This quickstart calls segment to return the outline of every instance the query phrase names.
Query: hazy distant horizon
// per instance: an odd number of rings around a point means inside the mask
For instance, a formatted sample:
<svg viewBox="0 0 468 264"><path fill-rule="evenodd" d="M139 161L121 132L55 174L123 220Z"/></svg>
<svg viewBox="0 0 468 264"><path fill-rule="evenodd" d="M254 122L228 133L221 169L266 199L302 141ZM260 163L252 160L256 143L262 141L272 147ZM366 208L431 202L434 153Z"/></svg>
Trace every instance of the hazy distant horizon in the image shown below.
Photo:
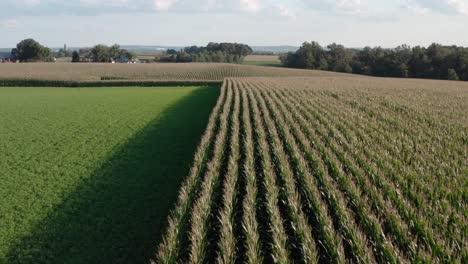
<svg viewBox="0 0 468 264"><path fill-rule="evenodd" d="M323 45L335 42L348 47L380 46L385 47L395 47L402 44L427 46L434 42L446 45L468 46L468 36L465 29L468 24L468 0L398 0L392 1L376 0L233 0L45 0L3 0L0 18L0 47L14 47L19 40L32 37L47 47L59 47L66 43L72 46L91 46L99 43L106 44L121 43L127 45L136 45L157 43L169 46L205 45L209 42L234 42L243 43L253 46L272 46L285 45L298 46L305 41L316 41Z"/></svg>
<svg viewBox="0 0 468 264"><path fill-rule="evenodd" d="M198 45L193 44L181 45L169 45L147 44L134 44L110 43L96 43L89 45L82 46L70 45L66 43L65 43L60 46L50 46L44 45L52 49L56 49L63 48L65 44L66 46L67 44L67 48L90 48L98 44L110 45L117 44L121 46L122 47L126 47L157 48L157 47L164 48L183 48L193 46L193 45L198 46L204 46L209 43ZM282 47L299 48L300 45L252 45L246 44L252 47L262 48L267 47ZM3 50L15 48L15 46L10 46L12 47L0 47L0 50ZM223 42L225 41L220 41ZM242 43L245 44L247 43Z"/></svg>
<svg viewBox="0 0 468 264"><path fill-rule="evenodd" d="M66 44L67 48L71 50L75 50L83 48L91 48L97 44L101 44L110 46L116 44L123 48L127 49L131 51L135 49L143 52L143 49L148 52L156 52L159 47L162 50L173 49L177 50L192 46L205 46L209 43L197 45L196 44L178 45L166 45L136 44L129 44L99 42L89 45L81 46L71 45L71 46L65 43L60 46L45 46L55 51L64 48L64 44ZM297 50L301 46L303 42L298 45L250 45L247 43L241 43L249 45L255 52L261 52L263 51L268 52L278 50L281 52L293 51ZM345 45L346 48L357 49L362 49L366 47L380 47L386 49L392 49L407 43L403 43L394 46L390 46L374 45L376 46L369 45L356 47L356 46L351 47ZM411 47L419 46L426 47L433 43L440 44L444 46L453 46L451 45L467 47L468 45L448 44L441 43L437 42L432 42L426 45L408 45ZM0 52L9 52L17 46L12 46L10 47L0 47ZM339 42L319 43L323 48L330 44L334 43L343 44ZM219 41L222 42L227 42L225 41Z"/></svg>
<svg viewBox="0 0 468 264"><path fill-rule="evenodd" d="M66 43L71 46L84 47L100 43L108 45L118 43L129 45L151 44L172 46L205 45L209 42L236 42L256 46L300 45L305 41L318 41L322 46L335 42L348 47L380 46L385 47L395 47L402 44L427 46L434 42L446 45L468 46L468 36L465 29L468 24L468 0L398 0L392 1L376 0L233 0L80 0L2 0L2 11L0 17L0 47L14 47L21 39L32 38L49 47L59 47Z"/></svg>

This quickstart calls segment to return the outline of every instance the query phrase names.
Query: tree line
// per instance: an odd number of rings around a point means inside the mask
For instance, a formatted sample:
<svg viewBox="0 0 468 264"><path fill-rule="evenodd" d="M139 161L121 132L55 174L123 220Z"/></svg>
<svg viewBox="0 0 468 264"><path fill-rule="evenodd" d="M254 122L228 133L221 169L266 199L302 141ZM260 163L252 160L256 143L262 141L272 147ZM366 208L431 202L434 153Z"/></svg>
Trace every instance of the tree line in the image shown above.
<svg viewBox="0 0 468 264"><path fill-rule="evenodd" d="M186 47L182 50L178 51L171 49L166 52L167 56L162 56L156 59L161 62L214 62L237 63L242 63L245 56L252 54L252 49L248 45L236 43L215 43L211 42L206 46L202 47L194 46Z"/></svg>
<svg viewBox="0 0 468 264"><path fill-rule="evenodd" d="M135 54L124 49L123 49L117 44L109 46L99 44L91 48L87 48L73 51L69 50L61 49L57 52L53 52L50 48L45 47L33 39L25 39L18 43L16 47L11 52L12 58L20 62L50 62L54 61L54 57L72 57L72 62L128 62L135 58Z"/></svg>
<svg viewBox="0 0 468 264"><path fill-rule="evenodd" d="M83 55L79 55L85 57L88 61L105 63L103 62L128 62L132 60L136 55L132 53L125 49L123 49L117 44L110 46L99 44L90 49L81 49L79 52Z"/></svg>
<svg viewBox="0 0 468 264"><path fill-rule="evenodd" d="M445 46L434 43L427 47L402 45L392 49L386 49L379 47L366 47L362 49L348 48L335 43L323 47L318 43L313 41L311 42L306 42L295 52L291 52L280 56L280 60L285 67L310 69L350 73L384 77L422 78L433 79L460 80L468 81L468 48L456 46Z"/></svg>
<svg viewBox="0 0 468 264"><path fill-rule="evenodd" d="M51 49L48 48L42 45L33 39L25 39L18 43L16 47L11 52L11 53L15 60L22 62L34 62L41 61L48 62L53 61L52 53Z"/></svg>
<svg viewBox="0 0 468 264"><path fill-rule="evenodd" d="M17 44L16 48L12 50L12 55L13 59L22 62L49 62L54 61L54 58L67 57L72 57L72 62L130 62L137 56L127 50L123 49L117 44L110 46L100 44L90 48L84 48L73 51L64 49L54 52L33 39L26 39ZM245 56L252 54L252 50L248 45L236 43L214 43L212 42L205 46L200 47L194 46L187 47L179 51L173 50L167 50L166 54L156 57L154 61L163 62L214 62L237 63L242 63Z"/></svg>

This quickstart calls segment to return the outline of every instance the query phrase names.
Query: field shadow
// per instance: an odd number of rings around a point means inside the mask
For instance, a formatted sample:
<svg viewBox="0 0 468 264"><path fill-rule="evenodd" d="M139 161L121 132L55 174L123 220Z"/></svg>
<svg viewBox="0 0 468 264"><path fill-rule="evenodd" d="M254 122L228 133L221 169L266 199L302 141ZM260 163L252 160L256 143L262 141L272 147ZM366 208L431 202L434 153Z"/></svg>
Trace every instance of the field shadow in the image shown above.
<svg viewBox="0 0 468 264"><path fill-rule="evenodd" d="M164 231L169 211L175 202L182 179L188 172L196 147L205 128L210 114L219 95L219 89L208 87L195 90L166 110L115 152L111 157L84 182L79 185L48 217L37 225L31 233L10 249L4 263L146 263L154 253Z"/></svg>

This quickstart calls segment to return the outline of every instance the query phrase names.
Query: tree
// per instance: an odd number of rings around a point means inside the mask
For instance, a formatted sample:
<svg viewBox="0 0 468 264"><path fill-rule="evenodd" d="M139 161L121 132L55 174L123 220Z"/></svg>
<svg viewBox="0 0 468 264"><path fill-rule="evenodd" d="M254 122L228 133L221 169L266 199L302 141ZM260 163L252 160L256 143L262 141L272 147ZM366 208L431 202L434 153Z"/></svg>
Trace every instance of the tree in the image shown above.
<svg viewBox="0 0 468 264"><path fill-rule="evenodd" d="M461 80L468 81L468 48L460 48L459 50L458 48L456 59L456 68L459 76Z"/></svg>
<svg viewBox="0 0 468 264"><path fill-rule="evenodd" d="M448 72L448 68L444 68L444 64L450 52L450 50L443 46L439 44L433 43L426 49L426 53L427 55L430 59L433 71L432 76L432 78L441 79L445 79L447 75L444 75Z"/></svg>
<svg viewBox="0 0 468 264"><path fill-rule="evenodd" d="M304 42L303 44L296 53L289 53L286 55L280 57L281 60L286 67L301 68L323 70L328 70L328 64L326 56L326 53L320 45L316 42Z"/></svg>
<svg viewBox="0 0 468 264"><path fill-rule="evenodd" d="M91 51L91 55L93 63L94 62L109 62L110 58L110 48L104 45L96 45Z"/></svg>
<svg viewBox="0 0 468 264"><path fill-rule="evenodd" d="M188 53L189 54L193 54L198 53L204 50L202 49L204 48L199 48L196 46L189 46L191 47L186 47L184 48L184 52Z"/></svg>
<svg viewBox="0 0 468 264"><path fill-rule="evenodd" d="M401 63L398 67L398 71L400 75L400 77L406 78L409 77L409 72L408 67L406 63Z"/></svg>
<svg viewBox="0 0 468 264"><path fill-rule="evenodd" d="M122 60L123 61L130 61L136 57L136 55L132 52L129 51L125 49L121 49L119 52L119 54L118 58Z"/></svg>
<svg viewBox="0 0 468 264"><path fill-rule="evenodd" d="M225 62L226 57L223 52L219 50L220 51L215 52L211 55L213 63L214 62Z"/></svg>
<svg viewBox="0 0 468 264"><path fill-rule="evenodd" d="M351 69L350 63L352 56L352 55L351 51L346 49L343 45L338 45L334 43L332 44L327 46L328 50L329 61L329 69L332 71L341 72L345 72L349 73L352 72L352 67Z"/></svg>
<svg viewBox="0 0 468 264"><path fill-rule="evenodd" d="M178 53L176 57L177 62L191 62L192 60L192 56L190 54L183 52L179 53Z"/></svg>
<svg viewBox="0 0 468 264"><path fill-rule="evenodd" d="M72 55L72 62L75 63L80 62L80 53L79 55L78 51L74 51Z"/></svg>
<svg viewBox="0 0 468 264"><path fill-rule="evenodd" d="M15 61L17 60L17 48L13 48L11 51L11 59Z"/></svg>
<svg viewBox="0 0 468 264"><path fill-rule="evenodd" d="M108 51L109 54L108 54L110 58L109 59L113 61L117 61L117 60L120 56L122 51L119 45L117 44L115 44L109 48Z"/></svg>
<svg viewBox="0 0 468 264"><path fill-rule="evenodd" d="M425 48L418 46L417 46L412 49L412 53L409 65L410 72L412 73L413 77L422 78L429 78L434 75L433 74L433 67L432 67L430 58L428 56Z"/></svg>
<svg viewBox="0 0 468 264"><path fill-rule="evenodd" d="M280 54L279 59L283 66L288 67L293 67L293 66L295 59L296 54L292 52L287 52L289 53Z"/></svg>
<svg viewBox="0 0 468 264"><path fill-rule="evenodd" d="M166 54L172 55L176 55L178 52L174 49L168 49L166 52Z"/></svg>
<svg viewBox="0 0 468 264"><path fill-rule="evenodd" d="M33 39L25 39L17 44L16 53L17 58L22 62L28 62L47 61L52 61L51 54L51 50L43 46Z"/></svg>
<svg viewBox="0 0 468 264"><path fill-rule="evenodd" d="M210 42L206 47L202 47L194 46L186 47L179 52L172 50L167 50L165 53L172 56L168 57L163 57L159 58L159 62L173 62L175 58L175 62L218 62L237 63L241 63L244 57L252 53L252 49L248 45L236 43L218 43Z"/></svg>
<svg viewBox="0 0 468 264"><path fill-rule="evenodd" d="M460 80L459 77L454 69L449 69L448 72L448 80L453 80L457 81Z"/></svg>
<svg viewBox="0 0 468 264"><path fill-rule="evenodd" d="M366 47L362 49L350 49L334 43L328 46L325 50L316 42L305 42L295 53L291 52L280 56L280 60L285 67L326 70L341 72L349 72L366 75L388 77L410 77L440 79L463 80L468 81L468 48L455 46L445 46L437 44L433 44L426 48L418 46L412 48L407 45L402 45L392 49L386 49L379 47Z"/></svg>

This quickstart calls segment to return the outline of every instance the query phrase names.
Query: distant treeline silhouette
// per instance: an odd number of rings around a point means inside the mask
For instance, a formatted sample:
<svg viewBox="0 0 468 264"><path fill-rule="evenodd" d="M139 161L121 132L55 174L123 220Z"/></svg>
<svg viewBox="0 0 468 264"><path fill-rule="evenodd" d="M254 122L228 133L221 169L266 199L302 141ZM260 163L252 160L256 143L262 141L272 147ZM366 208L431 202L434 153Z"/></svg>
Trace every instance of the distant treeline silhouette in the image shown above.
<svg viewBox="0 0 468 264"><path fill-rule="evenodd" d="M172 50L168 50L167 54L171 56L166 56L159 59L160 62L215 62L238 63L242 63L245 56L252 54L252 49L248 45L236 43L216 43L210 42L207 46L203 47L194 46L186 47L180 51Z"/></svg>
<svg viewBox="0 0 468 264"><path fill-rule="evenodd" d="M366 47L362 49L348 48L334 43L324 48L316 42L304 42L298 51L285 54L280 57L283 65L287 67L334 71L384 77L405 77L435 79L458 80L468 81L468 48L456 46L445 46L435 43L426 48L421 46L411 47L407 45L402 45L392 49L386 49L379 47Z"/></svg>

